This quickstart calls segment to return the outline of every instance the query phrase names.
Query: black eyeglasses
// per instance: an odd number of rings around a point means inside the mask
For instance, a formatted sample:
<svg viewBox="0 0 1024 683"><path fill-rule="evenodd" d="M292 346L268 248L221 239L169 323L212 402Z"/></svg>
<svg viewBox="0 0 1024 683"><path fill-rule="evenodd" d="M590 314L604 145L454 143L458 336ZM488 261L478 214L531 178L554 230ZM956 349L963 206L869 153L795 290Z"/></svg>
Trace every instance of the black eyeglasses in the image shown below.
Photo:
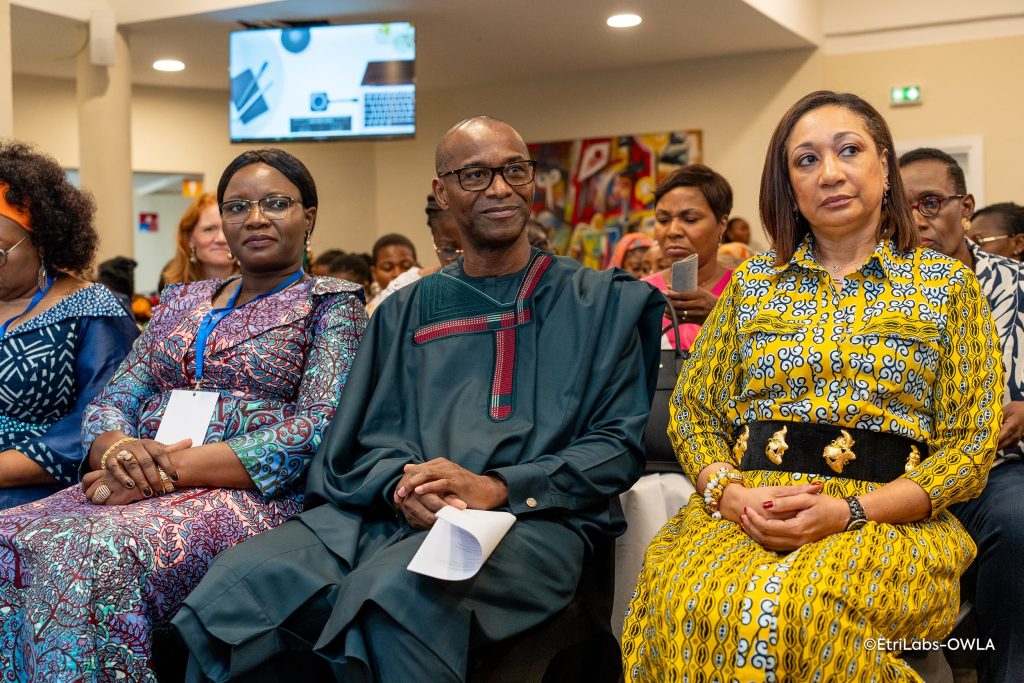
<svg viewBox="0 0 1024 683"><path fill-rule="evenodd" d="M924 217L935 217L941 210L943 205L950 200L963 198L967 195L961 194L955 194L944 197L933 195L926 196L916 203L911 205L911 210L916 210Z"/></svg>
<svg viewBox="0 0 1024 683"><path fill-rule="evenodd" d="M9 253L11 252L27 239L28 239L28 235L27 235L10 247L6 249L0 249L0 267L5 266L7 262Z"/></svg>
<svg viewBox="0 0 1024 683"><path fill-rule="evenodd" d="M244 222L251 213L253 206L258 206L263 216L269 220L278 220L283 219L293 204L302 204L299 200L284 196L269 196L258 200L234 200L226 202L220 205L221 217L226 223L236 224Z"/></svg>
<svg viewBox="0 0 1024 683"><path fill-rule="evenodd" d="M435 252L440 260L447 264L455 261L458 257L464 253L464 250L453 247L437 247L435 243L434 248Z"/></svg>
<svg viewBox="0 0 1024 683"><path fill-rule="evenodd" d="M494 175L499 172L507 184L513 187L525 185L533 181L537 162L533 160L523 160L521 161L514 161L498 167L468 166L442 173L437 177L442 178L451 175L456 175L459 183L464 191L483 191L489 188L493 181Z"/></svg>

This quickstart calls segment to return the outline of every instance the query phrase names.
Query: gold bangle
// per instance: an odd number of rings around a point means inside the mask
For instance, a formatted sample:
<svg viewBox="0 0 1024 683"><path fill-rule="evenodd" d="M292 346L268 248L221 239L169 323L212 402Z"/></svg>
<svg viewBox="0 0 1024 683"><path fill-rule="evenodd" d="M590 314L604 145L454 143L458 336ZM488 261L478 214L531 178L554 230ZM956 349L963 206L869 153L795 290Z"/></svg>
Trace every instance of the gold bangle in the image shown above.
<svg viewBox="0 0 1024 683"><path fill-rule="evenodd" d="M157 471L163 485L163 493L166 494L173 492L175 488L171 480L162 467L156 466Z"/></svg>
<svg viewBox="0 0 1024 683"><path fill-rule="evenodd" d="M126 443L139 440L134 437L125 437L118 440L103 453L100 459L100 469L105 471L107 461L111 453L116 449Z"/></svg>

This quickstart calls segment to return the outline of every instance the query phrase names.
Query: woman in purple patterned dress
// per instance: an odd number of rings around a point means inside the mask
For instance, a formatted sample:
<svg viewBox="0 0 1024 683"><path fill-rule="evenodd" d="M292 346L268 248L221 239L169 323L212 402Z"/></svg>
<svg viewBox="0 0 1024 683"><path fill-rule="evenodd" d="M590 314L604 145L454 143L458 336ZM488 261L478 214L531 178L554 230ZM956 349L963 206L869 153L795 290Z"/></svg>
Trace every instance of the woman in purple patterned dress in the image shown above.
<svg viewBox="0 0 1024 683"><path fill-rule="evenodd" d="M167 621L221 550L278 524L300 510L306 470L339 401L365 321L360 287L332 278L311 278L302 272L303 253L316 219L316 187L303 163L281 150L261 150L240 154L225 171L218 188L226 239L240 263L241 277L169 286L146 332L86 413L82 430L89 471L79 485L0 515L0 668L5 680L74 681L152 681L150 636L153 626ZM158 442L156 438L174 392L177 399L209 396L213 412L203 444ZM186 424L206 419L190 412Z"/></svg>

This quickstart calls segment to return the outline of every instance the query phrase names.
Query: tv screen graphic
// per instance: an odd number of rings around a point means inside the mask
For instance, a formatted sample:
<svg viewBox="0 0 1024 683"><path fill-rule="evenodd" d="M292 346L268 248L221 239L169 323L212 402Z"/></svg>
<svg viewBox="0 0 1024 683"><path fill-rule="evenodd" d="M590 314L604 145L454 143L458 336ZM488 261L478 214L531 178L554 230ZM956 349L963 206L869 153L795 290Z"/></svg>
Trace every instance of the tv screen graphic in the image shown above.
<svg viewBox="0 0 1024 683"><path fill-rule="evenodd" d="M415 27L408 22L395 23L235 31L230 35L230 137L232 142L325 140L344 138L383 138L412 137L415 132Z"/></svg>

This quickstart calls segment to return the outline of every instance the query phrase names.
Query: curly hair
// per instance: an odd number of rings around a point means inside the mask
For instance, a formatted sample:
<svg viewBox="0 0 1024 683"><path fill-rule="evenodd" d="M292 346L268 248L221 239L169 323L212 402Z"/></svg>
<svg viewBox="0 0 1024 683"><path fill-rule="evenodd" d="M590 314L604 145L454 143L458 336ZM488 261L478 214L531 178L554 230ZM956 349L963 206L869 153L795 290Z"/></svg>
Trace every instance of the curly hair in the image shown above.
<svg viewBox="0 0 1024 683"><path fill-rule="evenodd" d="M0 144L0 179L9 184L5 197L10 204L30 209L31 242L37 247L44 267L51 272L83 273L91 266L97 249L98 237L94 224L95 203L88 192L75 187L68 180L65 172L55 159L36 150L32 146L12 140L2 140Z"/></svg>

